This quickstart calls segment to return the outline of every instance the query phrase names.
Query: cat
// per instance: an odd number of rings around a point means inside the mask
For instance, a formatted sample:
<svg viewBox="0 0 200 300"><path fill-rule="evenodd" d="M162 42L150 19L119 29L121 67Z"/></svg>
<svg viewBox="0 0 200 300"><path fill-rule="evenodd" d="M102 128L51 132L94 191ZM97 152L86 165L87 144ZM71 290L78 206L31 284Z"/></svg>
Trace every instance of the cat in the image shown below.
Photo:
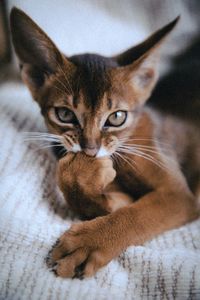
<svg viewBox="0 0 200 300"><path fill-rule="evenodd" d="M165 231L178 227L197 218L199 214L196 194L200 183L187 182L182 166L187 164L187 171L199 178L200 173L199 142L199 130L195 124L159 111L147 102L152 93L158 78L159 51L166 37L178 22L178 18L154 33L148 39L123 53L109 58L94 54L84 54L67 57L61 53L47 35L21 10L13 8L11 14L11 30L14 47L20 62L22 78L40 107L50 134L40 135L45 139L56 142L57 147L64 147L64 152L59 158L57 165L58 184L72 210L89 220L75 224L61 236L50 252L48 258L48 264L57 275L62 277L81 278L93 275L130 245L140 245Z"/></svg>

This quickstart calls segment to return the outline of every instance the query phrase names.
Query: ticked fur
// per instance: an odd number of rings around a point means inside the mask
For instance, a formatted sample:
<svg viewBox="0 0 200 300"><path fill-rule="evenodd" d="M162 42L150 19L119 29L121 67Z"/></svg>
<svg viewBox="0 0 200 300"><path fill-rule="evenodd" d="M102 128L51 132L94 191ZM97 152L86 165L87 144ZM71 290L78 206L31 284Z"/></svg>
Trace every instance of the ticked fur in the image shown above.
<svg viewBox="0 0 200 300"><path fill-rule="evenodd" d="M191 124L160 113L145 104L150 96L158 78L157 66L159 58L159 49L164 39L177 23L178 18L156 32L144 42L117 56L109 58L94 54L86 54L69 57L64 56L47 36L26 14L15 8L11 14L11 28L14 46L20 61L23 79L29 88L34 98L39 104L50 133L41 135L44 139L53 141L65 149L58 163L58 183L70 207L82 217L96 219L72 226L61 238L51 254L51 264L57 263L55 270L62 277L91 276L101 267L107 263L129 245L138 245L164 231L181 225L197 217L197 206L194 194L198 187L200 159L198 152L199 134L197 128ZM181 165L186 163L188 149L187 134L193 135L193 161L190 172L196 173L196 183L181 171Z"/></svg>

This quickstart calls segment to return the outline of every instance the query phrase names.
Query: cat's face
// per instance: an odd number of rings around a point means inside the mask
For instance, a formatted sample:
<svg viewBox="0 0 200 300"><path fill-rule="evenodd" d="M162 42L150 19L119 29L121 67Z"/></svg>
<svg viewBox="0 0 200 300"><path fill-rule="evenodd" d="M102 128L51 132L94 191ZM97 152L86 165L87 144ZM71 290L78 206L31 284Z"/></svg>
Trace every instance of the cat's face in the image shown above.
<svg viewBox="0 0 200 300"><path fill-rule="evenodd" d="M13 9L11 15L11 27L14 45L22 66L22 77L30 89L34 98L39 104L50 132L60 136L66 150L75 152L83 151L88 155L100 157L114 153L123 142L133 131L142 106L149 97L157 79L156 65L157 57L157 50L163 37L173 28L178 20L174 21L158 31L143 43L118 56L110 58L88 54L75 56L67 58L61 54L54 44L40 28L26 15L18 9Z"/></svg>
<svg viewBox="0 0 200 300"><path fill-rule="evenodd" d="M67 150L75 152L82 151L89 155L99 157L112 154L121 145L125 138L130 135L139 113L140 104L137 98L137 93L133 86L123 75L117 74L114 61L95 55L82 55L73 57L68 59L71 63L71 67L64 66L60 66L60 70L56 75L51 77L51 82L40 102L47 126L51 132L62 136L62 140Z"/></svg>

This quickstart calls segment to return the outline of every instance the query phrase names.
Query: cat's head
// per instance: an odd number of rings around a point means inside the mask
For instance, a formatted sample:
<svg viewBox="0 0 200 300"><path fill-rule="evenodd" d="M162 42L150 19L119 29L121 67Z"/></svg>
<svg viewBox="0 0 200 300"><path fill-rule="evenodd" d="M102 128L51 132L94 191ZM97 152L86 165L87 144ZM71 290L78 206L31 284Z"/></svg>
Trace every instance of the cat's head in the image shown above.
<svg viewBox="0 0 200 300"><path fill-rule="evenodd" d="M75 152L82 151L89 155L98 157L113 154L123 139L131 134L142 106L149 97L155 85L158 76L157 72L158 50L164 38L173 28L177 22L178 18L153 34L144 42L119 55L110 58L92 54L86 54L69 57L64 56L44 32L22 11L14 8L11 13L11 29L14 46L20 62L22 77L29 88L34 98L39 104L50 132L62 136L62 140L67 150Z"/></svg>

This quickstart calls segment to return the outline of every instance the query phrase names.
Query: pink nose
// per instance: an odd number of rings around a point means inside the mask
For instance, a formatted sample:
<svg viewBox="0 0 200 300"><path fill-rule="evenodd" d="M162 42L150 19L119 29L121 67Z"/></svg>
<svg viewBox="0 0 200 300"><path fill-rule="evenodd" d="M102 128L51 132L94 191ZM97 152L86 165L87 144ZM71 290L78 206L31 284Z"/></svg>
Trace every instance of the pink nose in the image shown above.
<svg viewBox="0 0 200 300"><path fill-rule="evenodd" d="M90 148L86 147L88 148L84 148L83 150L85 153L86 154L89 156L93 156L92 157L96 156L97 152L98 152L98 148L94 147Z"/></svg>

